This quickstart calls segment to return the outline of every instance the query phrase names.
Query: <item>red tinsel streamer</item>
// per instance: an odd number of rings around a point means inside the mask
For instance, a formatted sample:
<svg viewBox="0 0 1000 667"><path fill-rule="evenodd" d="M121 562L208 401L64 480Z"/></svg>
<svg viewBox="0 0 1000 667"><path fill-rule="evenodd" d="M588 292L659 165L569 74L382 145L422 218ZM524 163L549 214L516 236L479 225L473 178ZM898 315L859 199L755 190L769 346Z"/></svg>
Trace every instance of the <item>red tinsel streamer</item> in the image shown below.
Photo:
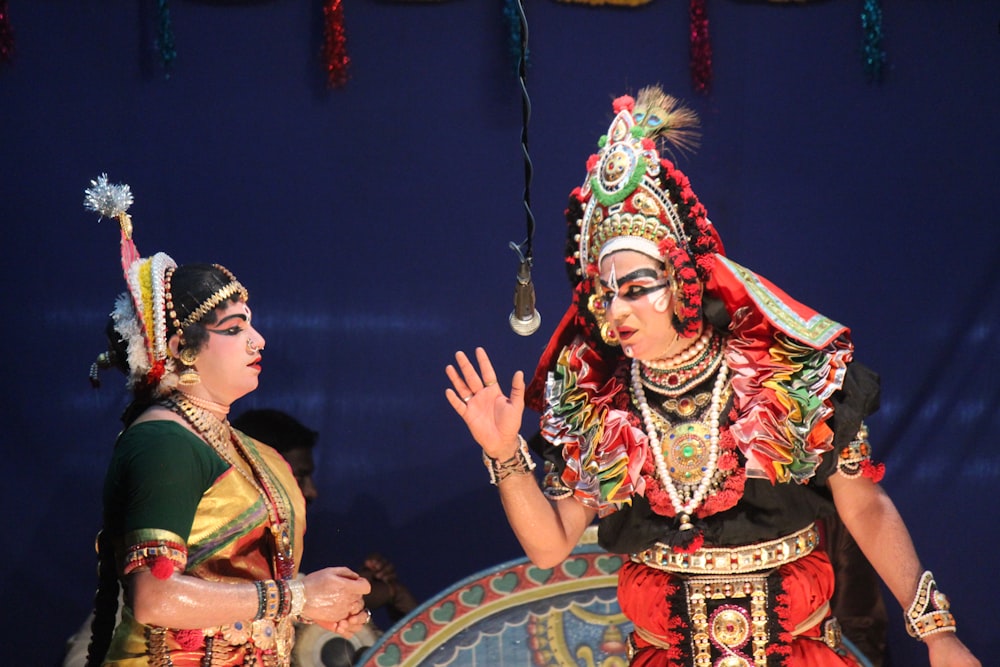
<svg viewBox="0 0 1000 667"><path fill-rule="evenodd" d="M7 63L12 62L14 53L14 35L10 20L8 6L6 0L0 0L0 63Z"/></svg>
<svg viewBox="0 0 1000 667"><path fill-rule="evenodd" d="M325 0L323 8L324 22L324 38L323 53L328 85L332 87L339 87L344 85L348 78L348 68L350 61L346 48L346 37L344 23L342 0Z"/></svg>
<svg viewBox="0 0 1000 667"><path fill-rule="evenodd" d="M712 52L709 36L706 0L690 0L689 12L690 16L690 67L693 85L696 91L704 93L709 89L712 77Z"/></svg>

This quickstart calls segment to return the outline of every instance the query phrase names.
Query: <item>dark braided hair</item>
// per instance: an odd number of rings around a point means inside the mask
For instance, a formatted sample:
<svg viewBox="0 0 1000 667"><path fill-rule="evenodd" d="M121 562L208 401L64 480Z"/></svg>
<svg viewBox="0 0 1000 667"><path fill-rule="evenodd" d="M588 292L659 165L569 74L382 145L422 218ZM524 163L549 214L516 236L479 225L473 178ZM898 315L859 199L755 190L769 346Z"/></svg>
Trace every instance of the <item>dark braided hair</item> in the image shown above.
<svg viewBox="0 0 1000 667"><path fill-rule="evenodd" d="M95 612L91 625L91 639L88 646L86 667L99 667L107 653L116 621L119 602L119 584L111 540L102 531L97 535L98 569L99 584L94 599Z"/></svg>

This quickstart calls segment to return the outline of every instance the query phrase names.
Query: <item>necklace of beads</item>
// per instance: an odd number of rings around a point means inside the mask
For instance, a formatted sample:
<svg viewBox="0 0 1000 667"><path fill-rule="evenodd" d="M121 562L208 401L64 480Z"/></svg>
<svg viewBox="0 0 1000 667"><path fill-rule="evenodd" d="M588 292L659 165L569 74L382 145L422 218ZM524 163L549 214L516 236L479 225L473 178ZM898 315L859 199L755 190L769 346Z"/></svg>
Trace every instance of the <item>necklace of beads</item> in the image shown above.
<svg viewBox="0 0 1000 667"><path fill-rule="evenodd" d="M712 329L707 329L698 341L683 352L669 359L643 363L640 367L640 379L645 386L659 393L672 397L681 396L702 383L718 369L722 361L722 337L715 335Z"/></svg>
<svg viewBox="0 0 1000 667"><path fill-rule="evenodd" d="M662 359L658 359L646 362L645 365L650 368L660 370L671 370L682 366L702 352L709 343L713 334L713 330L711 326L706 326L702 334L697 341L679 353L671 357Z"/></svg>
<svg viewBox="0 0 1000 667"><path fill-rule="evenodd" d="M182 417L213 449L222 459L241 474L260 494L270 521L270 530L277 546L275 557L276 575L282 579L290 579L293 575L292 539L289 529L289 511L276 489L273 481L256 458L246 451L242 443L227 421L221 420L207 409L198 405L186 394L176 392L161 401L162 405ZM233 449L249 466L249 470L235 460L232 454Z"/></svg>
<svg viewBox="0 0 1000 667"><path fill-rule="evenodd" d="M197 407L211 412L215 414L227 415L230 410L230 406L215 402L207 399L201 398L184 391L180 391L188 402Z"/></svg>
<svg viewBox="0 0 1000 667"><path fill-rule="evenodd" d="M713 386L708 417L708 434L709 446L708 459L702 470L701 480L688 500L683 502L669 472L663 454L661 441L652 412L647 401L641 378L642 361L633 360L631 368L631 380L632 390L642 417L655 465L657 480L666 491L680 523L680 530L691 529L690 515L703 501L711 486L717 468L720 414L722 409L722 399L728 376L728 366L721 364Z"/></svg>

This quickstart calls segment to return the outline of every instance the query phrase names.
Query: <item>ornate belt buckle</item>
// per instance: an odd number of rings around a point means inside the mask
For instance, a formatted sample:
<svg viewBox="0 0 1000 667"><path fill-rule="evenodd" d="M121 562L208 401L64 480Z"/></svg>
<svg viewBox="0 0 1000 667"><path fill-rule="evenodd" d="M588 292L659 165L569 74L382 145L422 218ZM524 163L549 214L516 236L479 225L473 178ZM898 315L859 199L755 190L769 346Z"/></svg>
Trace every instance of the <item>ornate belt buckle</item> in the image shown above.
<svg viewBox="0 0 1000 667"><path fill-rule="evenodd" d="M822 641L829 647L839 654L843 655L842 638L842 630L837 618L832 616L824 621L822 631Z"/></svg>

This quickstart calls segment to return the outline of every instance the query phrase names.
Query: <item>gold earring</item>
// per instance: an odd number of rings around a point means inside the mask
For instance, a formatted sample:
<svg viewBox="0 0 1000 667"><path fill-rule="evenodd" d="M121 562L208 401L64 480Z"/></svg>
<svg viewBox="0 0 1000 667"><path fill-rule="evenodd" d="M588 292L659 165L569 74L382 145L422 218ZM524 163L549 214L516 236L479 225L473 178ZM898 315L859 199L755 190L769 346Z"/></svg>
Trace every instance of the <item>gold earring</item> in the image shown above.
<svg viewBox="0 0 1000 667"><path fill-rule="evenodd" d="M178 374L178 383L183 386L189 387L200 383L200 376L194 367L197 358L197 354L192 348L186 348L180 351L179 357L180 361L186 367Z"/></svg>
<svg viewBox="0 0 1000 667"><path fill-rule="evenodd" d="M600 325L600 334L603 341L610 346L616 346L620 345L620 341L615 330L611 326L608 322L605 322Z"/></svg>
<svg viewBox="0 0 1000 667"><path fill-rule="evenodd" d="M611 346L618 346L620 343L617 334L606 318L606 310L603 305L603 297L599 294L592 294L588 299L587 307L597 322L601 339L607 344Z"/></svg>

